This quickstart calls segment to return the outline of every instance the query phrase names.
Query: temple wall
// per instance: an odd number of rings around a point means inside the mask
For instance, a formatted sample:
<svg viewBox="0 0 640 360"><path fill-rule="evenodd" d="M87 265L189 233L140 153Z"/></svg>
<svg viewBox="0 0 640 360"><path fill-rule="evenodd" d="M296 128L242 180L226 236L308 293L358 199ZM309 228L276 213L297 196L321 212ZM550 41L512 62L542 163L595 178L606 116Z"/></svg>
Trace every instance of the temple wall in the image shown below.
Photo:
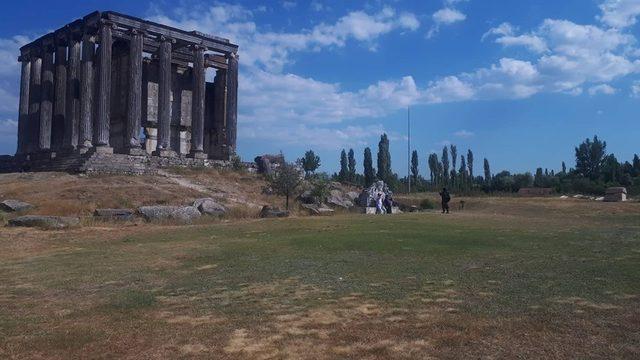
<svg viewBox="0 0 640 360"><path fill-rule="evenodd" d="M174 65L172 68L171 116L171 148L179 154L188 154L190 147L192 115L191 111L192 103L192 80L189 72ZM152 129L150 132L157 135L158 109L158 68L157 64L153 62L149 63L143 63L143 98L142 127ZM145 143L146 149L155 149L155 145ZM148 139L154 141L157 139Z"/></svg>

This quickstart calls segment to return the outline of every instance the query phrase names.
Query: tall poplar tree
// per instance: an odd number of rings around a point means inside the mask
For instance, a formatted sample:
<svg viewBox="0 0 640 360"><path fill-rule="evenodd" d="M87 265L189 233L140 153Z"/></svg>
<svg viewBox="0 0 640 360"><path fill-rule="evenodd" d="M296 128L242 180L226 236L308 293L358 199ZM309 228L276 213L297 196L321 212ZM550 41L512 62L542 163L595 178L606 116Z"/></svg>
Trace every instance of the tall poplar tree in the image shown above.
<svg viewBox="0 0 640 360"><path fill-rule="evenodd" d="M356 162L355 157L354 150L351 148L348 153L348 165L349 181L351 182L355 182L356 178Z"/></svg>
<svg viewBox="0 0 640 360"><path fill-rule="evenodd" d="M346 153L344 149L342 149L340 157L340 171L338 175L340 181L348 181L349 176L348 163L347 157Z"/></svg>
<svg viewBox="0 0 640 360"><path fill-rule="evenodd" d="M489 160L488 162L487 158L484 158L484 179L486 184L490 184L491 180L491 174Z"/></svg>
<svg viewBox="0 0 640 360"><path fill-rule="evenodd" d="M389 145L389 141L386 133L382 134L378 146L377 163L378 167L377 174L378 178L388 184L390 184L391 176L392 178L391 163Z"/></svg>
<svg viewBox="0 0 640 360"><path fill-rule="evenodd" d="M415 149L412 153L411 161L411 165L412 183L417 184L418 177L419 173L419 164L418 153Z"/></svg>
<svg viewBox="0 0 640 360"><path fill-rule="evenodd" d="M443 147L441 163L442 167L442 179L443 185L447 186L449 181L449 157L448 148L449 147L445 146Z"/></svg>
<svg viewBox="0 0 640 360"><path fill-rule="evenodd" d="M364 174L365 186L370 186L375 180L375 171L372 164L372 155L371 151L369 147L366 147L364 151L364 158L363 162L364 170Z"/></svg>
<svg viewBox="0 0 640 360"><path fill-rule="evenodd" d="M475 182L474 181L473 167L474 165L474 157L473 153L470 148L467 153L467 162L468 172L471 183Z"/></svg>

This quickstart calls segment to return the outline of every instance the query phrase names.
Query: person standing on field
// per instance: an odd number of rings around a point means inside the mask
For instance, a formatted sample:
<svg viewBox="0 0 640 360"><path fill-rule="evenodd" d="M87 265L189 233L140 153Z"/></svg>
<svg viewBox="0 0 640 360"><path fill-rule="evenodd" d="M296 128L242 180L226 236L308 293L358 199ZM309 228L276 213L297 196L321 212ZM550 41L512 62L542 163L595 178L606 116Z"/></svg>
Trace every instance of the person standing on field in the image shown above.
<svg viewBox="0 0 640 360"><path fill-rule="evenodd" d="M442 212L444 215L445 211L448 215L449 211L449 203L451 199L451 198L450 194L446 188L443 188L441 192L438 194L441 196Z"/></svg>

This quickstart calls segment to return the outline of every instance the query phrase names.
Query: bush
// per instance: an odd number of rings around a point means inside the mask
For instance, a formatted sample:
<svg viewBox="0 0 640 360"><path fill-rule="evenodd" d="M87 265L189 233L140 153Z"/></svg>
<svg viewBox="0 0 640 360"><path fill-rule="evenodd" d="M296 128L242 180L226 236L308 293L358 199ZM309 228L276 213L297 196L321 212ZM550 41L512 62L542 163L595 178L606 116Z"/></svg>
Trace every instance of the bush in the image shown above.
<svg viewBox="0 0 640 360"><path fill-rule="evenodd" d="M246 170L242 162L241 157L235 154L234 154L230 156L230 160L231 168L236 171Z"/></svg>
<svg viewBox="0 0 640 360"><path fill-rule="evenodd" d="M435 203L435 202L430 199L426 198L428 199L423 199L420 203L420 209L425 210L431 209L435 209L437 207Z"/></svg>

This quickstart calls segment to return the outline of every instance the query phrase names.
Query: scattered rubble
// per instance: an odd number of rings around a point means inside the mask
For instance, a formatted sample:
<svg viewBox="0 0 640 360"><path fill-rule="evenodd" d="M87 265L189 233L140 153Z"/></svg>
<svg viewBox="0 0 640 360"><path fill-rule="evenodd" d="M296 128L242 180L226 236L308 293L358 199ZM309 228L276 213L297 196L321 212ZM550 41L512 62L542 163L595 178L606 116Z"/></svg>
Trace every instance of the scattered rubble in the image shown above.
<svg viewBox="0 0 640 360"><path fill-rule="evenodd" d="M217 216L222 216L226 214L227 210L224 206L220 204L211 198L203 198L194 200L193 207L197 208L200 213L204 215Z"/></svg>
<svg viewBox="0 0 640 360"><path fill-rule="evenodd" d="M18 200L10 199L8 199L1 202L0 203L0 210L7 212L19 212L28 210L34 207L30 204L29 203Z"/></svg>

